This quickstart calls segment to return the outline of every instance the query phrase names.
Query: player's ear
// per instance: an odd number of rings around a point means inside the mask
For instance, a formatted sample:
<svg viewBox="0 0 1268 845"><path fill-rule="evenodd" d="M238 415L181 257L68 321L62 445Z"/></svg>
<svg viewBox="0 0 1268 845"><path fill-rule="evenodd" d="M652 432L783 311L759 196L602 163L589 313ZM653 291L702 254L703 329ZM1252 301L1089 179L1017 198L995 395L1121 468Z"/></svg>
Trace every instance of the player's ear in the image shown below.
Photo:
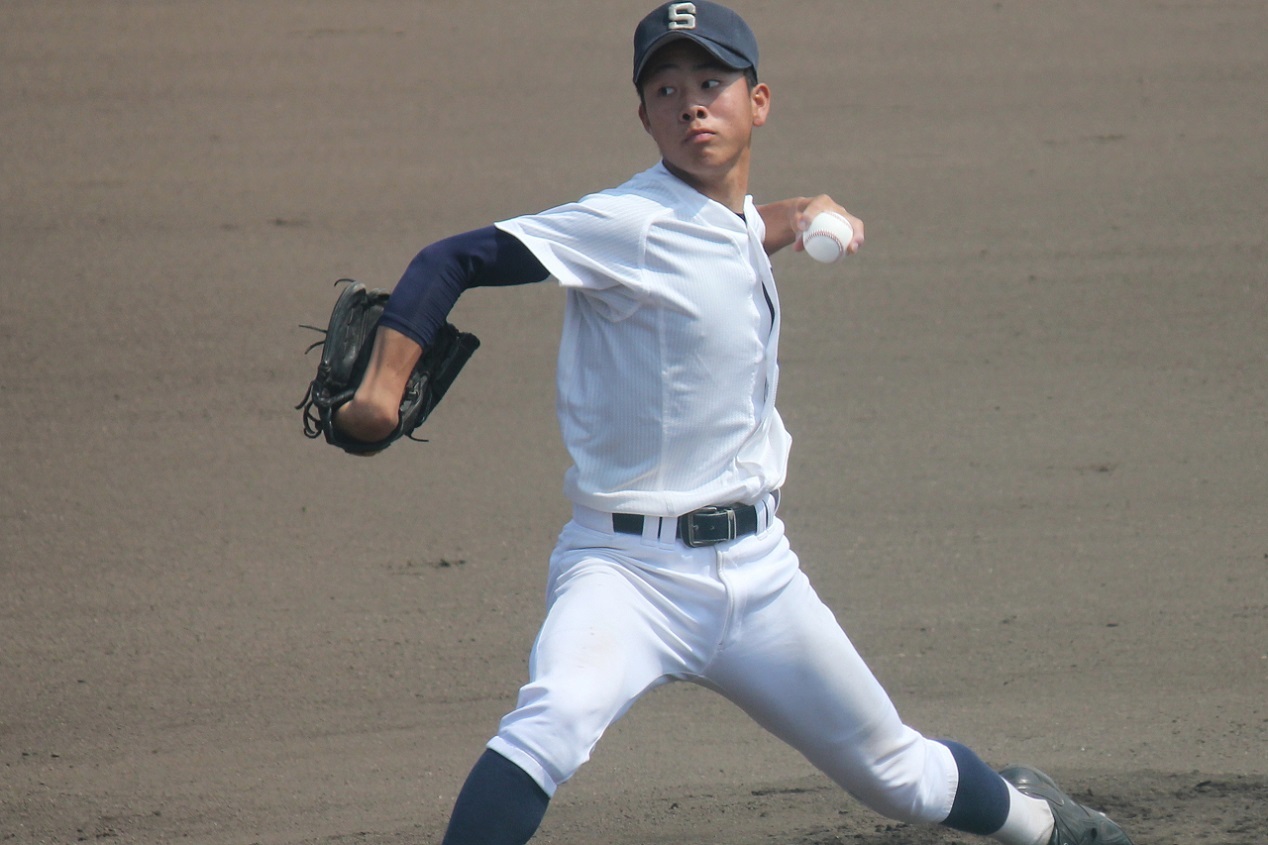
<svg viewBox="0 0 1268 845"><path fill-rule="evenodd" d="M762 126L768 120L771 103L771 90L765 83L759 83L752 87L751 100L753 111L753 126Z"/></svg>
<svg viewBox="0 0 1268 845"><path fill-rule="evenodd" d="M638 107L638 115L641 123L642 123L644 130L650 134L651 130L650 123L647 116L645 102L641 101Z"/></svg>

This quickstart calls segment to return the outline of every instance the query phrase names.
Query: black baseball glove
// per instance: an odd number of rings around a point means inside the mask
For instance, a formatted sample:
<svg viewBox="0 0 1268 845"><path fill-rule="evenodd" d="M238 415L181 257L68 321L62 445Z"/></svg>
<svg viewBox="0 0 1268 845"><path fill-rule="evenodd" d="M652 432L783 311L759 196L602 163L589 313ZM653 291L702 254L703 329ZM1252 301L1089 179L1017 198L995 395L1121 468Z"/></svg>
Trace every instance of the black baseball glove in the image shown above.
<svg viewBox="0 0 1268 845"><path fill-rule="evenodd" d="M381 451L402 437L422 441L412 433L429 417L480 342L473 334L461 332L448 322L443 325L422 355L409 379L401 401L399 424L389 436L377 442L366 442L349 437L334 426L334 411L352 399L366 371L379 319L390 294L380 289L367 290L364 285L350 279L342 279L335 283L345 285L333 309L327 328L304 326L324 333L326 338L311 345L306 352L321 346L322 353L316 377L311 382L304 398L296 407L303 415L303 429L306 436L314 439L323 434L327 442L353 454L366 454Z"/></svg>

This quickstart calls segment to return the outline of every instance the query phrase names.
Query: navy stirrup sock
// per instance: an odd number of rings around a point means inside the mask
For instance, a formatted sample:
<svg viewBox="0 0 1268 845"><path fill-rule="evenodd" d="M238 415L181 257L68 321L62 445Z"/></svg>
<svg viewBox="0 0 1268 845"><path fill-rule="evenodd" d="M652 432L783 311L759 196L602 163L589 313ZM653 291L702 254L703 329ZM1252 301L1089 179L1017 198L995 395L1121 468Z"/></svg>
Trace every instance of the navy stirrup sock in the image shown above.
<svg viewBox="0 0 1268 845"><path fill-rule="evenodd" d="M959 743L947 740L936 740L951 750L959 771L959 783L951 812L941 824L955 830L982 835L989 835L998 831L1007 819L1010 806L1010 797L1007 785L1001 776L988 766L970 749Z"/></svg>
<svg viewBox="0 0 1268 845"><path fill-rule="evenodd" d="M550 798L527 773L498 753L486 749L471 771L457 799L442 845L523 845L534 835L544 816Z"/></svg>
<svg viewBox="0 0 1268 845"><path fill-rule="evenodd" d="M472 770L457 799L442 845L526 845L541 824L550 798L526 772L494 751L486 750ZM1007 818L1010 800L1006 782L965 746L952 741L938 740L950 750L959 770L959 783L951 812L942 824L950 829L988 836L999 830Z"/></svg>

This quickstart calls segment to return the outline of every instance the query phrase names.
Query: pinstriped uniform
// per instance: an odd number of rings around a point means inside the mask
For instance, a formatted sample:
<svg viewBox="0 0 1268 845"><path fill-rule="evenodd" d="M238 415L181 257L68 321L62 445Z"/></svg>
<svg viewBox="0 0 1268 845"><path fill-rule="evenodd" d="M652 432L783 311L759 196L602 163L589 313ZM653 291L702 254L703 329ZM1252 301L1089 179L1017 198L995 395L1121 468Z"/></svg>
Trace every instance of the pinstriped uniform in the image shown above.
<svg viewBox="0 0 1268 845"><path fill-rule="evenodd" d="M658 165L615 188L548 211L500 222L497 227L519 239L568 293L557 375L558 411L564 441L573 462L564 483L575 510L551 557L546 617L530 656L530 678L488 747L527 772L549 796L585 762L606 729L647 691L675 679L693 682L721 692L871 807L909 822L946 819L955 796L958 770L948 748L907 727L829 610L817 597L785 537L776 494L785 477L790 438L775 407L780 304L763 244L764 224L750 197L742 216L707 198ZM683 543L677 517L702 507L735 504L756 505L753 532L699 548ZM622 531L631 514L642 532Z"/></svg>
<svg viewBox="0 0 1268 845"><path fill-rule="evenodd" d="M574 464L564 483L572 502L600 510L671 516L716 503L753 502L783 484L790 440L774 404L777 382L778 300L763 244L764 226L750 199L743 218L688 187L659 164L619 187L549 211L497 224L521 240L569 293L559 356L557 394L562 436Z"/></svg>

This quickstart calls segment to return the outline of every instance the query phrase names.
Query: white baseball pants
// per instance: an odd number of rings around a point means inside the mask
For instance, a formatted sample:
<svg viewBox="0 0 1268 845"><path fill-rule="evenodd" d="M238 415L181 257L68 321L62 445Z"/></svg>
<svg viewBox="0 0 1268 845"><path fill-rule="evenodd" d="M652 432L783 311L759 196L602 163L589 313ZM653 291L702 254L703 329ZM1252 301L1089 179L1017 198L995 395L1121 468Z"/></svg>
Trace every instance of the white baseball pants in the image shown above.
<svg viewBox="0 0 1268 845"><path fill-rule="evenodd" d="M530 679L488 746L520 766L550 795L580 768L603 733L644 693L671 680L687 680L716 690L747 712L756 722L795 748L862 803L891 818L911 822L941 822L950 813L959 777L951 751L903 724L889 698L828 609L816 595L787 542L771 501L760 508L759 533L715 546L690 548L673 541L673 520L648 519L643 537L612 533L611 516L579 507L561 534L550 563L546 617L530 656Z"/></svg>

